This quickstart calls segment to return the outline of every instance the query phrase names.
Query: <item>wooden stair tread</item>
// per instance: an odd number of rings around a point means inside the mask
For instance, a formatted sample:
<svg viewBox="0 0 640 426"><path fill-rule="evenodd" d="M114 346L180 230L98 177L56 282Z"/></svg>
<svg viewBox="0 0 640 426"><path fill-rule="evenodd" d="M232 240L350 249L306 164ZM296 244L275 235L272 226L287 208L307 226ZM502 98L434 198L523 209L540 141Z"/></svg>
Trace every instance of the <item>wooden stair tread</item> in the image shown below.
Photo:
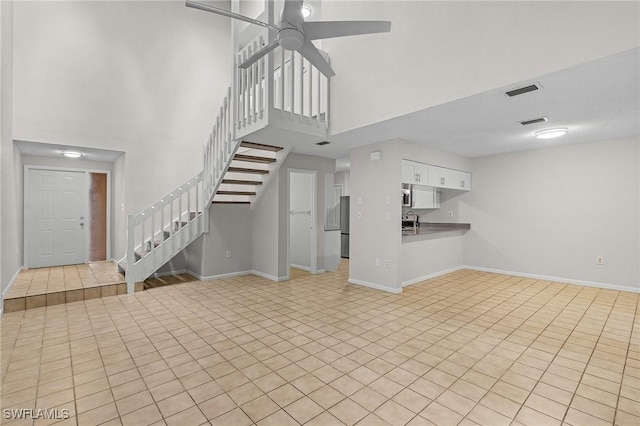
<svg viewBox="0 0 640 426"><path fill-rule="evenodd" d="M230 172L242 173L261 174L268 174L269 172L268 170L256 169L247 168L235 167L229 167L228 170Z"/></svg>
<svg viewBox="0 0 640 426"><path fill-rule="evenodd" d="M211 203L214 204L250 204L250 202L248 201L215 201L215 200Z"/></svg>
<svg viewBox="0 0 640 426"><path fill-rule="evenodd" d="M222 182L224 184L248 185L262 185L262 181L243 180L227 179L223 179Z"/></svg>
<svg viewBox="0 0 640 426"><path fill-rule="evenodd" d="M246 195L251 196L256 195L256 192L252 191L232 191L220 190L215 194L222 195Z"/></svg>
<svg viewBox="0 0 640 426"><path fill-rule="evenodd" d="M276 161L276 159L267 157L258 156L242 154L237 154L234 156L234 160L236 161L251 162L265 164L270 164Z"/></svg>
<svg viewBox="0 0 640 426"><path fill-rule="evenodd" d="M281 150L284 148L271 145L261 144L253 142L246 141L242 141L239 146L246 148L262 150L276 152Z"/></svg>

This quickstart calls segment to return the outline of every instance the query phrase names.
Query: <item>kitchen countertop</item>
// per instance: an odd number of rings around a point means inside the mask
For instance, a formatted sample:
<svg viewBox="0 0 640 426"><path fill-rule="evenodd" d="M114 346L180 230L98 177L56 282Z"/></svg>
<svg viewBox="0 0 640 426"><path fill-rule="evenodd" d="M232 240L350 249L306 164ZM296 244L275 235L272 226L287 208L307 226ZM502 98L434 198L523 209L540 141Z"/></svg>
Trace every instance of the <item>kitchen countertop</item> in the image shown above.
<svg viewBox="0 0 640 426"><path fill-rule="evenodd" d="M464 232L470 229L470 223L445 223L425 222L421 222L415 234L412 229L411 231L402 230L402 238L403 242L421 240L430 235L451 232Z"/></svg>

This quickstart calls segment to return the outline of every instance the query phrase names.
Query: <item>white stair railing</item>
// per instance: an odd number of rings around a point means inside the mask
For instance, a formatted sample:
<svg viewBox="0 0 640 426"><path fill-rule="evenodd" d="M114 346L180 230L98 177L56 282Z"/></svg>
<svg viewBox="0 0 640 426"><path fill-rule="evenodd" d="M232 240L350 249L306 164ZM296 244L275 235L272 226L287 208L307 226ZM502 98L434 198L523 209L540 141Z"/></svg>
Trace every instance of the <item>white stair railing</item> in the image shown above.
<svg viewBox="0 0 640 426"><path fill-rule="evenodd" d="M233 140L233 128L231 88L228 88L226 97L225 96L217 118L209 138L203 149L204 162L203 167L204 197L206 201L205 205L210 205L226 171L237 150L240 140Z"/></svg>
<svg viewBox="0 0 640 426"><path fill-rule="evenodd" d="M136 282L143 281L204 232L204 213L202 171L194 177L162 198L136 214L128 215L128 232L126 281L128 292L132 294Z"/></svg>
<svg viewBox="0 0 640 426"><path fill-rule="evenodd" d="M285 50L278 46L275 50L245 69L237 68L236 83L237 91L236 130L254 131L258 126L273 124L275 116L282 120L324 129L328 129L329 117L329 80L297 52ZM265 45L264 36L259 36L241 50L236 56L236 64L242 63ZM276 114L269 119L272 110ZM329 56L323 53L324 57L329 61Z"/></svg>

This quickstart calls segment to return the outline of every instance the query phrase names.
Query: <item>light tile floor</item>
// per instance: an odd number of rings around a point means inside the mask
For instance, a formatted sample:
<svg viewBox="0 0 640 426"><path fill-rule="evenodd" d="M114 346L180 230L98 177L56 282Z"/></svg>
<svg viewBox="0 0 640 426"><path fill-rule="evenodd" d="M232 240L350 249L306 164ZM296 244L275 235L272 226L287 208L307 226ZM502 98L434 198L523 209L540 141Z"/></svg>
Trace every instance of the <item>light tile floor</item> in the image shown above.
<svg viewBox="0 0 640 426"><path fill-rule="evenodd" d="M640 327L637 294L613 291L472 271L460 271L405 288L403 294L395 295L346 284L348 264L344 262L338 272L316 275L295 271L290 282L275 283L253 276L169 286L136 293L5 314L1 321L2 409L50 409L67 410L71 417L59 424L104 425L298 425L450 425L555 425L640 425ZM3 419L3 424L29 424L33 422ZM43 418L32 424L47 424Z"/></svg>
<svg viewBox="0 0 640 426"><path fill-rule="evenodd" d="M4 299L4 312L10 312L103 297L126 293L126 286L124 275L118 272L116 262L95 262L87 264L73 265L30 269L21 271L11 289Z"/></svg>

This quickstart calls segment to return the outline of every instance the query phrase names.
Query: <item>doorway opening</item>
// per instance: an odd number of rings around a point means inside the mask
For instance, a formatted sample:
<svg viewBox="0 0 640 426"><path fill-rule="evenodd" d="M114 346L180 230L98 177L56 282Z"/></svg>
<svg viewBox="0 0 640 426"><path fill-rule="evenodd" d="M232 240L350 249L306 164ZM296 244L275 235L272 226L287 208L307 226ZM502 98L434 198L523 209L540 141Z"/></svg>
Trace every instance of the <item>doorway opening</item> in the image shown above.
<svg viewBox="0 0 640 426"><path fill-rule="evenodd" d="M89 200L89 261L93 262L107 260L107 203L108 199L107 194L107 173L89 172L89 192L88 196Z"/></svg>
<svg viewBox="0 0 640 426"><path fill-rule="evenodd" d="M316 218L316 171L289 169L288 180L289 197L288 202L288 268L294 268L312 273L317 273L317 241Z"/></svg>

